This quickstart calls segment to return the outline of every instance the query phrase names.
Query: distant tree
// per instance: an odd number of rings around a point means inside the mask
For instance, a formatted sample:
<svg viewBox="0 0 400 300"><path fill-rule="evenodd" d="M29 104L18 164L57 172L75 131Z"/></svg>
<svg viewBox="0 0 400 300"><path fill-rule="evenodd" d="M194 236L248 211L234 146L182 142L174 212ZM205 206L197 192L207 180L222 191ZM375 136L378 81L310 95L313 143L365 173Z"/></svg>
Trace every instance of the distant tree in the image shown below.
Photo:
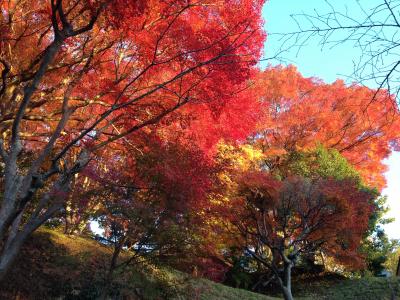
<svg viewBox="0 0 400 300"><path fill-rule="evenodd" d="M277 181L262 173L250 173L244 175L239 182L237 198L232 201L230 220L237 228L241 235L246 249L255 259L270 269L281 288L285 299L293 299L291 288L291 271L300 255L320 250L333 258L340 263L354 269L362 267L363 263L362 255L358 250L364 233L367 229L369 216L372 211L370 203L371 195L367 192L361 190L351 181L339 181L327 179L312 180L299 177L291 177L282 182Z"/></svg>
<svg viewBox="0 0 400 300"><path fill-rule="evenodd" d="M366 259L367 268L372 274L376 276L382 273L386 266L385 266L390 256L399 244L399 240L390 240L385 231L382 225L389 224L395 220L386 218L385 215L389 209L386 204L386 197L381 196L377 198L373 203L374 207L373 213L371 214L369 222L369 228L362 242L361 251L365 255Z"/></svg>
<svg viewBox="0 0 400 300"><path fill-rule="evenodd" d="M297 151L305 151L313 149L320 145L327 149L335 149L359 172L364 183L372 187L377 187L380 191L385 185L384 173L387 167L383 162L384 158L388 157L392 151L398 149L400 126L399 112L394 98L389 96L383 89L376 97L376 101L370 102L376 91L357 85L348 86L339 80L331 84L326 84L316 78L305 78L298 72L294 66L284 67L279 66L269 68L259 74L250 93L262 103L256 132L252 141L267 157L268 167L272 169L281 164L281 160L285 160L286 156Z"/></svg>
<svg viewBox="0 0 400 300"><path fill-rule="evenodd" d="M385 267L395 276L400 276L399 271L400 251L400 247L399 242L394 248L390 254L389 253L388 259L385 264Z"/></svg>
<svg viewBox="0 0 400 300"><path fill-rule="evenodd" d="M332 84L326 84L316 78L304 78L294 66L268 68L257 77L253 93L263 104L257 132L250 141L253 146L263 152L265 168L275 176L283 179L294 174L309 178L334 178L340 180L352 178L360 184L372 188L371 192L377 196L371 203L376 208L371 216L372 231L368 233L362 244L366 248L367 264L369 268L376 264L381 266L391 247L391 243L375 222L377 215L383 212L379 192L385 185L384 173L387 168L383 161L392 151L398 149L399 137L399 113L395 99L382 89L377 95L374 90L354 84L347 87L342 81L337 81ZM374 96L376 101L370 102Z"/></svg>

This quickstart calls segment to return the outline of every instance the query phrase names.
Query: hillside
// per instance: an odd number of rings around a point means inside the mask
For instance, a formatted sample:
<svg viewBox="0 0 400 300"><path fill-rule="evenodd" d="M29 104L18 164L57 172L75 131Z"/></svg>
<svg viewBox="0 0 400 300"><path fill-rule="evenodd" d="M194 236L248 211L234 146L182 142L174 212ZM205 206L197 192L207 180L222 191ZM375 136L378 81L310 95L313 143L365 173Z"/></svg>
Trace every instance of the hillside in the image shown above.
<svg viewBox="0 0 400 300"><path fill-rule="evenodd" d="M98 296L111 253L110 249L94 240L72 236L68 236L56 231L43 229L34 234L34 238L29 241L18 261L18 265L13 271L6 284L1 287L0 299L49 299L61 297L65 299L94 299ZM144 262L142 262L124 269L115 278L113 286L114 296L117 299L232 299L271 300L275 298L253 293L243 290L231 288L205 279L193 279L176 271L163 268L157 268Z"/></svg>
<svg viewBox="0 0 400 300"><path fill-rule="evenodd" d="M19 260L18 266L14 269L6 284L1 288L0 299L95 299L101 289L106 267L109 261L110 250L105 246L88 238L68 236L53 230L42 229L34 235L25 248ZM200 278L192 278L179 272L165 268L157 268L143 261L120 271L113 284L114 299L199 299L210 300L229 299L267 300L280 299L237 289L232 288ZM317 299L395 299L400 296L400 281L395 279L369 278L371 279L336 281L327 281L311 282L295 289L296 299L308 300Z"/></svg>
<svg viewBox="0 0 400 300"><path fill-rule="evenodd" d="M311 281L307 284L302 284L300 288L303 290L299 292L299 287L297 287L297 295L301 295L300 297L296 297L296 299L310 300L318 299L337 300L397 300L400 296L400 278L391 278L391 279L372 277L368 277L370 278L339 280L314 282Z"/></svg>

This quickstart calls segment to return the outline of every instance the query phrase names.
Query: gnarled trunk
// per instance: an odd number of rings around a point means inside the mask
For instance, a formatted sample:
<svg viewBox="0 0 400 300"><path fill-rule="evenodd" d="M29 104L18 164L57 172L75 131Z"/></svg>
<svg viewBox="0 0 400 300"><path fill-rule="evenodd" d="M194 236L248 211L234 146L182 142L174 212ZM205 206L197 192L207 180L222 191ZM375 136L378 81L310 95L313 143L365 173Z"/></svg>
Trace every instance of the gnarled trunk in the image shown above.
<svg viewBox="0 0 400 300"><path fill-rule="evenodd" d="M282 283L281 282L281 286L284 297L285 300L293 300L293 298L291 288L291 270L293 266L293 262L291 261L289 262L285 262L284 265L284 279Z"/></svg>
<svg viewBox="0 0 400 300"><path fill-rule="evenodd" d="M5 279L7 274L16 258L21 248L23 241L21 239L17 241L16 240L8 247L3 250L0 256L0 282L1 282Z"/></svg>
<svg viewBox="0 0 400 300"><path fill-rule="evenodd" d="M0 256L0 283L4 280L16 258L17 258L24 243L29 236L33 231L29 226L23 230L13 235L9 236L3 245L2 250Z"/></svg>
<svg viewBox="0 0 400 300"><path fill-rule="evenodd" d="M282 287L282 290L284 297L285 300L293 300L293 298L292 294L291 289L286 287Z"/></svg>

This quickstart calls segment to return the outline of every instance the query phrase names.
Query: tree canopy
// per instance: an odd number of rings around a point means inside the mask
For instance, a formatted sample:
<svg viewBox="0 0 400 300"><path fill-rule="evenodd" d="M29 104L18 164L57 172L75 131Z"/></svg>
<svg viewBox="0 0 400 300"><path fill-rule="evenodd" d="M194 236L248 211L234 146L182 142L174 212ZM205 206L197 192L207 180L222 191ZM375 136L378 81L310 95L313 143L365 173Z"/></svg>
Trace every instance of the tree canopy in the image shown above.
<svg viewBox="0 0 400 300"><path fill-rule="evenodd" d="M379 230L386 208L379 194L385 186L385 158L399 148L399 111L393 94L382 88L374 90L356 83L349 85L340 80L328 85L318 78L305 78L292 66L270 66L263 70L259 66L266 34L263 29L262 8L265 1L231 0L170 0L166 1L80 0L0 1L0 284L4 283L26 241L41 226L55 227L70 235L90 234L90 224L96 223L104 232L95 238L111 251L99 299L106 299L115 278L124 267L145 260L170 266L193 275L223 281L227 273L243 269L242 260L253 264L248 273L262 272L278 283L286 299L292 299L291 284L292 272L301 260L316 260L317 254L331 260L349 270L380 268L393 246Z"/></svg>

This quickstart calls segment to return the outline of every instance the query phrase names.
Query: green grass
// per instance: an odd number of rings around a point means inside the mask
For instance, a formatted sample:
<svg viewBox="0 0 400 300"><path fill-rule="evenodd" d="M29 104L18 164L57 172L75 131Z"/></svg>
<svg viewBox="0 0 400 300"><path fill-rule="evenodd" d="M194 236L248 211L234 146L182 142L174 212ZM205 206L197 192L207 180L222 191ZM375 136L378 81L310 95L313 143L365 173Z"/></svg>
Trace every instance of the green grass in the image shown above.
<svg viewBox="0 0 400 300"><path fill-rule="evenodd" d="M275 297L271 297L255 293L250 292L245 290L232 288L224 285L215 283L205 279L199 279L192 282L192 286L201 293L199 299L204 300L214 299L223 300L237 299L244 300L267 300L280 299Z"/></svg>
<svg viewBox="0 0 400 300"><path fill-rule="evenodd" d="M400 295L400 278L388 278L366 277L367 278L356 279L334 280L325 281L323 280L311 282L297 286L296 290L298 297L295 299L310 300L318 299L341 300L386 300L399 299Z"/></svg>
<svg viewBox="0 0 400 300"><path fill-rule="evenodd" d="M371 300L398 299L400 296L400 282L399 278L376 278L373 277L369 278L365 278L356 280L346 280L328 288L325 299L339 300L348 299ZM322 292L320 290L320 295Z"/></svg>
<svg viewBox="0 0 400 300"><path fill-rule="evenodd" d="M19 258L16 267L12 270L8 282L0 288L0 299L54 299L62 297L66 299L95 299L98 295L104 282L104 274L109 262L111 252L109 248L89 238L67 236L57 231L45 229L40 229L28 243ZM114 299L146 299L150 300L169 299L182 300L186 299L213 300L276 300L282 298L267 296L225 286L205 279L195 278L177 271L164 267L157 267L141 259L141 261L123 270L118 271L113 282ZM400 278L389 279L381 278L365 278L357 280L342 279L338 277L330 280L309 280L301 283L293 282L295 299L306 300L322 299L343 300L349 299L364 300L400 299Z"/></svg>

